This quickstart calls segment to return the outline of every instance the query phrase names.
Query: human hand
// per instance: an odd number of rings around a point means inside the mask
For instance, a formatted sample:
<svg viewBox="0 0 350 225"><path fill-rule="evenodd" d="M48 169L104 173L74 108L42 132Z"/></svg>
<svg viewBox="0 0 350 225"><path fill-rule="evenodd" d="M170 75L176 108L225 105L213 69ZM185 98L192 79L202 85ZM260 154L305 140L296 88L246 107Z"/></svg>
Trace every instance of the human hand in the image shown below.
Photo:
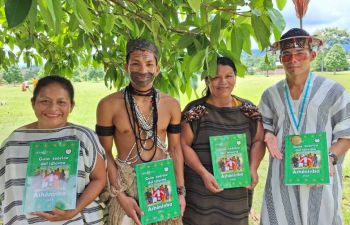
<svg viewBox="0 0 350 225"><path fill-rule="evenodd" d="M329 159L329 174L331 177L334 176L334 169L335 169L333 164L333 160L334 160L331 156ZM320 184L316 185L307 185L307 187L312 188L316 187L317 188L322 187L322 185Z"/></svg>
<svg viewBox="0 0 350 225"><path fill-rule="evenodd" d="M253 169L252 168L250 172L251 176L251 185L246 187L247 188L251 190L254 189L257 184L258 184L259 178L257 171L258 170Z"/></svg>
<svg viewBox="0 0 350 225"><path fill-rule="evenodd" d="M180 206L180 208L181 216L183 216L185 210L186 204L185 197L182 193L181 195L178 195Z"/></svg>
<svg viewBox="0 0 350 225"><path fill-rule="evenodd" d="M212 174L207 171L206 172L202 177L202 179L206 188L211 192L213 193L217 193L223 191L223 190L218 184L215 178Z"/></svg>
<svg viewBox="0 0 350 225"><path fill-rule="evenodd" d="M268 133L265 133L264 141L266 144L271 156L276 159L281 160L283 159L283 156L281 152L278 148L278 141L276 136L270 132L266 132Z"/></svg>
<svg viewBox="0 0 350 225"><path fill-rule="evenodd" d="M119 193L116 198L128 217L130 217L137 225L141 225L141 223L139 217L144 214L143 213L139 207L135 199L126 195L125 193Z"/></svg>
<svg viewBox="0 0 350 225"><path fill-rule="evenodd" d="M333 162L334 162L334 158L330 157L329 158L329 168L330 176L334 176L334 170L335 170Z"/></svg>
<svg viewBox="0 0 350 225"><path fill-rule="evenodd" d="M56 208L49 212L35 212L31 214L33 215L45 218L46 219L51 222L67 220L71 219L76 215L79 213L77 209L67 210L61 210Z"/></svg>

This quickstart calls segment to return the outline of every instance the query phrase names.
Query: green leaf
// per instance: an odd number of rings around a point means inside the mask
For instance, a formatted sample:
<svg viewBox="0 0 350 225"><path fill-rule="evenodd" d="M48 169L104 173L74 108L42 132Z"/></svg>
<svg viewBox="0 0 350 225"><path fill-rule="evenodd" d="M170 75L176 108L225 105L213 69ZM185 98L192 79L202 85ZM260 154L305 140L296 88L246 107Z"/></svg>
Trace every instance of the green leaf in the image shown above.
<svg viewBox="0 0 350 225"><path fill-rule="evenodd" d="M182 36L178 41L176 45L177 48L186 48L192 43L193 43L194 36L193 38L193 36L189 34L186 34Z"/></svg>
<svg viewBox="0 0 350 225"><path fill-rule="evenodd" d="M79 27L79 22L77 18L75 17L77 16L72 15L71 17L70 15L68 26L69 26L69 30L73 32L77 30Z"/></svg>
<svg viewBox="0 0 350 225"><path fill-rule="evenodd" d="M60 1L54 0L53 3L53 11L54 9L53 15L51 12L52 17L54 18L55 28L55 32L56 34L60 34L61 30L61 24L63 17L63 13L62 6Z"/></svg>
<svg viewBox="0 0 350 225"><path fill-rule="evenodd" d="M17 26L23 22L26 18L28 14L31 7L32 1L33 0L24 0L26 1L20 0L7 0L5 3L5 12L8 25L9 28L13 28Z"/></svg>
<svg viewBox="0 0 350 225"><path fill-rule="evenodd" d="M276 3L279 10L281 10L285 7L287 0L276 0Z"/></svg>
<svg viewBox="0 0 350 225"><path fill-rule="evenodd" d="M278 40L285 27L286 26L285 21L282 14L277 10L272 8L269 8L267 11L268 14L270 18L272 26L273 26L274 30L275 39Z"/></svg>
<svg viewBox="0 0 350 225"><path fill-rule="evenodd" d="M134 28L133 24L129 19L129 18L125 16L126 17L122 16L120 17L119 17L122 21L122 22L128 29L133 30Z"/></svg>
<svg viewBox="0 0 350 225"><path fill-rule="evenodd" d="M270 33L269 28L268 28L263 20L263 16L260 16L260 17L253 14L251 18L253 30L254 30L256 41L257 39L260 49L261 50L262 50L268 47L270 43L269 41L269 37Z"/></svg>
<svg viewBox="0 0 350 225"><path fill-rule="evenodd" d="M47 7L49 12L51 15L51 16L53 19L54 24L56 25L56 19L55 12L53 4L53 0L46 0Z"/></svg>
<svg viewBox="0 0 350 225"><path fill-rule="evenodd" d="M243 36L240 27L238 27L234 26L231 32L231 50L236 59L240 59L243 46Z"/></svg>
<svg viewBox="0 0 350 225"><path fill-rule="evenodd" d="M53 19L48 9L47 3L46 0L38 0L40 12L43 18L49 29L53 29L55 26Z"/></svg>
<svg viewBox="0 0 350 225"><path fill-rule="evenodd" d="M189 65L190 73L192 73L201 69L203 65L205 56L205 50L201 50L197 52L192 58Z"/></svg>
<svg viewBox="0 0 350 225"><path fill-rule="evenodd" d="M30 33L32 34L34 33L35 25L37 17L37 0L33 0L32 3L28 16L29 22Z"/></svg>
<svg viewBox="0 0 350 225"><path fill-rule="evenodd" d="M91 32L93 29L94 28L91 17L91 14L86 4L83 0L75 0L76 2L76 11L79 15L83 22L82 26L83 25L86 28L88 32Z"/></svg>
<svg viewBox="0 0 350 225"><path fill-rule="evenodd" d="M201 3L202 0L188 0L188 2L190 6L194 12L198 13L200 9Z"/></svg>
<svg viewBox="0 0 350 225"><path fill-rule="evenodd" d="M213 20L212 19L211 26L211 32L210 34L211 42L215 45L213 46L218 45L219 41L220 43L220 39L221 21L221 17L220 13L217 13Z"/></svg>
<svg viewBox="0 0 350 225"><path fill-rule="evenodd" d="M252 53L251 50L251 41L250 30L252 30L252 27L249 25L244 23L240 25L240 32L242 36L243 41L243 45L242 47L244 51L250 54Z"/></svg>
<svg viewBox="0 0 350 225"><path fill-rule="evenodd" d="M163 18L158 14L155 14L153 15L158 22L162 25L164 29L167 29L167 27L164 22Z"/></svg>
<svg viewBox="0 0 350 225"><path fill-rule="evenodd" d="M211 52L210 54L209 61L208 66L209 64L208 71L208 76L212 76L212 77L216 75L217 69L217 57L218 57L216 52Z"/></svg>
<svg viewBox="0 0 350 225"><path fill-rule="evenodd" d="M115 19L116 17L110 14L105 14L101 17L101 21L100 23L102 27L103 32L107 34L111 32L113 28L115 23Z"/></svg>

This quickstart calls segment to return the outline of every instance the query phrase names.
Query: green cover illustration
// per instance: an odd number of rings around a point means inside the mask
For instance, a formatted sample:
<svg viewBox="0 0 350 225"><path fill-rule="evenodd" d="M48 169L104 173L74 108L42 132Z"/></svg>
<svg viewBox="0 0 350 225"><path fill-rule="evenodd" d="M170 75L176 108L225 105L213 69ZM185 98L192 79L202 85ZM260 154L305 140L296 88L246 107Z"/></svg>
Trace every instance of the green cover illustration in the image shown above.
<svg viewBox="0 0 350 225"><path fill-rule="evenodd" d="M330 181L329 176L329 164L327 143L325 131L320 133L318 133L295 135L290 135L285 138L285 155L284 159L285 165L285 176L284 180L286 185L316 184L329 184Z"/></svg>
<svg viewBox="0 0 350 225"><path fill-rule="evenodd" d="M171 158L162 160L139 164L135 165L135 169L137 181L137 186L139 202L139 205L144 214L141 218L142 225L153 223L180 216L180 207L178 198L177 189L174 172L173 161Z"/></svg>
<svg viewBox="0 0 350 225"><path fill-rule="evenodd" d="M76 191L78 158L80 146L80 140L66 140L64 141L32 142L30 146L26 177L24 195L23 211L26 213L33 212L50 211L55 208L58 208L62 210L73 209L76 207Z"/></svg>
<svg viewBox="0 0 350 225"><path fill-rule="evenodd" d="M246 134L244 133L242 134L237 134L217 136L213 136L209 137L211 154L214 176L221 188L228 189L226 188L242 187L251 186L251 180L249 163L247 147Z"/></svg>

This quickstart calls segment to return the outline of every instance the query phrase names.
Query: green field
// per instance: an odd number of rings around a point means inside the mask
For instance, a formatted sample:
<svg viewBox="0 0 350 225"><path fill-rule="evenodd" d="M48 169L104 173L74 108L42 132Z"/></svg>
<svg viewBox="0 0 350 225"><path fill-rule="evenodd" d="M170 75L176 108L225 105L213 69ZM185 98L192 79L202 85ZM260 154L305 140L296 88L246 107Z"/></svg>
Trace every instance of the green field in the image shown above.
<svg viewBox="0 0 350 225"><path fill-rule="evenodd" d="M32 95L31 91L22 92L20 86L0 86L0 143L15 129L23 125L34 121L35 117L30 103L30 99ZM76 94L76 105L69 119L71 122L81 124L94 129L95 121L95 109L100 98L114 91L105 87L103 83L74 83ZM280 80L285 76L277 75L268 77L262 76L247 76L244 78L237 78L236 86L234 90L234 94L258 103L263 90ZM267 170L267 153L259 170L260 181L255 190L254 200L251 221L252 225L258 224L260 210L262 197L262 192L265 182ZM344 179L343 208L344 224L350 224L350 194L350 157L348 153L344 163L344 171L343 175ZM350 94L350 72L346 73L339 73L335 75L326 73L322 75L335 80L342 84ZM187 96L180 99L182 108L188 101ZM205 86L202 83L201 87Z"/></svg>

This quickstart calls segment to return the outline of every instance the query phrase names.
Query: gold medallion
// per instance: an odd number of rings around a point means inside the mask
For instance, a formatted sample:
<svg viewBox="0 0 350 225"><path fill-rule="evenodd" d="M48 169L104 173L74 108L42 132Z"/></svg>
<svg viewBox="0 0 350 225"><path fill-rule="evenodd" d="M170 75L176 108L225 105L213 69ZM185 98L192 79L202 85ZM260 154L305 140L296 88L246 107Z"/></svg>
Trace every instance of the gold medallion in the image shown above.
<svg viewBox="0 0 350 225"><path fill-rule="evenodd" d="M291 141L293 145L297 145L301 144L302 140L302 138L298 135L293 135L295 136L291 137Z"/></svg>

